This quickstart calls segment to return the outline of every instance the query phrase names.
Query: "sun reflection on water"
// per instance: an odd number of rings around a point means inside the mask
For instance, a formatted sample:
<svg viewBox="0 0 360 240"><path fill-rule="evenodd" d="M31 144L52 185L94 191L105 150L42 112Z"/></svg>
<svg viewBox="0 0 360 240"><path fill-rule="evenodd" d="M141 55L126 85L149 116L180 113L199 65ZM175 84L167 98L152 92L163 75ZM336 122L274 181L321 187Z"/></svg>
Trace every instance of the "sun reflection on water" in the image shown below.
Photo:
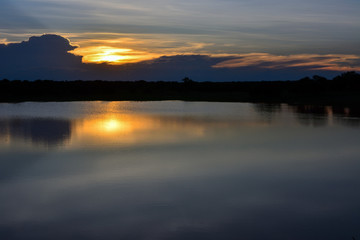
<svg viewBox="0 0 360 240"><path fill-rule="evenodd" d="M119 116L113 115L101 115L103 116L98 116L91 118L84 119L77 121L76 126L77 132L88 135L100 136L101 137L112 136L117 135L126 134L143 129L150 127L146 120L142 119L137 119L130 116L123 115Z"/></svg>
<svg viewBox="0 0 360 240"><path fill-rule="evenodd" d="M101 127L106 131L109 132L114 132L128 128L128 126L122 122L116 119L108 119L103 122Z"/></svg>

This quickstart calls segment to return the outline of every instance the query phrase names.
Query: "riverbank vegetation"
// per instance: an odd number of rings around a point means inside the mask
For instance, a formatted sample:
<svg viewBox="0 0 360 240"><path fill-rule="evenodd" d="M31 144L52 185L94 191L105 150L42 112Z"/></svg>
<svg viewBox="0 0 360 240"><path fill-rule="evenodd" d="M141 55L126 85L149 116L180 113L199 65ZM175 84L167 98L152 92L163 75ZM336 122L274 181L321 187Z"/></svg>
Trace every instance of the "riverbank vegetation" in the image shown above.
<svg viewBox="0 0 360 240"><path fill-rule="evenodd" d="M296 81L274 81L252 82L196 82L187 77L180 82L169 82L161 81L157 82L137 81L128 82L118 81L103 81L99 80L95 81L62 81L40 80L35 81L17 80L9 80L5 79L0 81L0 102L45 101L85 101L100 100L109 101L132 100L138 101L159 100L209 101L246 102L258 102L302 104L360 104L360 74L353 72L346 72L330 80L320 76L306 77Z"/></svg>

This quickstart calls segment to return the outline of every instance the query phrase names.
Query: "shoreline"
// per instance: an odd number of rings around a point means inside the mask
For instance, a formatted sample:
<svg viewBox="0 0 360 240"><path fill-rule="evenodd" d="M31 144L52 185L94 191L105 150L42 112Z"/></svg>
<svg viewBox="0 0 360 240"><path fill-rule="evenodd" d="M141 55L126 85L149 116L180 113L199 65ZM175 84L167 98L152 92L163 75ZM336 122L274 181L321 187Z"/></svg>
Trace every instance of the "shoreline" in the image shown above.
<svg viewBox="0 0 360 240"><path fill-rule="evenodd" d="M355 105L360 106L360 80L354 81L339 81L331 80L317 81L311 80L260 82L158 82L135 81L133 82L109 81L60 81L40 80L31 82L29 81L16 81L2 80L0 83L0 102L4 103L29 102L27 101L40 102L88 101L158 101L169 100L192 101L221 102L277 103L298 104L345 105Z"/></svg>

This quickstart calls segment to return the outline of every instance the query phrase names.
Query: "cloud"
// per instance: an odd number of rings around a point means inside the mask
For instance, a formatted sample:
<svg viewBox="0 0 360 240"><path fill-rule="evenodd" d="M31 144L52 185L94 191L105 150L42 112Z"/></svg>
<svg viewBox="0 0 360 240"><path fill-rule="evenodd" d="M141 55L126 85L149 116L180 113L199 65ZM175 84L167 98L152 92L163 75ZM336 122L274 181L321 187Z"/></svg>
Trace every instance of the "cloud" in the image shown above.
<svg viewBox="0 0 360 240"><path fill-rule="evenodd" d="M0 44L0 75L19 77L22 78L27 75L30 78L39 77L47 75L51 75L50 72L59 73L61 76L61 71L69 71L78 69L82 64L82 57L74 55L68 52L77 48L77 47L70 44L69 40L57 35L46 34L39 37L32 37L27 41L19 43Z"/></svg>
<svg viewBox="0 0 360 240"><path fill-rule="evenodd" d="M8 29L13 31L15 29L40 29L38 28L44 29L44 26L36 19L30 16L20 9L14 4L10 1L6 0L2 0L1 2L0 15L0 29Z"/></svg>
<svg viewBox="0 0 360 240"><path fill-rule="evenodd" d="M52 0L4 0L5 5L13 4L9 12L2 3L0 10L0 25L5 26L6 30L0 29L0 34L12 32L40 34L44 32L69 33L111 33L154 36L152 43L156 44L156 37L161 35L162 40L176 41L183 45L189 42L196 42L214 44L206 47L209 53L225 53L263 52L275 54L314 53L321 54L336 53L359 54L360 20L357 10L360 3L353 0L344 0L340 2L333 0L320 0L315 2L310 0L296 1L277 0L271 1L260 0L246 1L222 0L200 0L195 2L190 0L177 1L173 0L154 0L150 1L138 0L129 2L110 0L97 1L93 0L66 0L62 1ZM27 25L21 30L15 29L14 24ZM48 30L38 29L39 22L47 26ZM173 55L172 51L166 52L164 48L162 55ZM205 52L194 51L193 54L205 54ZM19 39L8 38L11 43Z"/></svg>
<svg viewBox="0 0 360 240"><path fill-rule="evenodd" d="M213 66L215 68L239 68L254 67L268 69L303 68L309 70L317 70L340 71L360 71L360 56L355 55L335 54L320 55L318 54L302 54L282 56L280 55L274 55L266 53L251 53L249 54L240 54L233 59L228 60L218 63Z"/></svg>
<svg viewBox="0 0 360 240"><path fill-rule="evenodd" d="M173 55L161 56L159 52L151 56L145 51L135 49L136 45L131 43L131 39L120 39L133 48L124 48L106 47L102 49L109 55L97 56L105 60L120 57L135 58L122 65L99 64L83 62L83 57L72 53L79 48L73 45L68 39L57 35L47 34L37 37L32 37L27 41L16 43L0 44L0 78L31 80L40 79L63 80L75 80L79 79L86 80L114 80L131 81L136 80L159 81L179 81L187 76L196 81L248 81L271 80L296 80L305 76L320 75L327 77L332 77L344 71L360 69L360 61L357 55L327 55L303 54L283 56L265 53L231 54L178 54L177 51L188 51L188 48L203 48L203 43L175 47ZM83 49L84 54L97 54L90 48L90 44ZM132 62L136 58L141 57L144 53L149 60ZM100 41L98 47L105 43Z"/></svg>
<svg viewBox="0 0 360 240"><path fill-rule="evenodd" d="M181 35L173 35L170 37L165 34L128 34L120 33L122 34L112 33L80 33L76 35L64 34L70 38L82 47L77 49L74 52L81 55L87 50L92 51L99 47L110 47L116 49L132 49L137 52L148 53L145 55L158 55L156 56L186 54L190 55L203 54L209 51L209 47L213 46L214 44L207 41L194 41L194 39Z"/></svg>
<svg viewBox="0 0 360 240"><path fill-rule="evenodd" d="M0 38L0 44L7 44L8 43L6 38Z"/></svg>
<svg viewBox="0 0 360 240"><path fill-rule="evenodd" d="M87 72L91 74L91 78L113 80L125 80L129 81L136 80L159 81L181 81L184 77L188 76L197 81L213 81L221 77L223 70L218 70L210 67L220 61L224 60L224 58L215 58L205 55L175 55L173 56L164 56L149 60L136 63L131 63L127 64L110 66L105 64L84 64L88 70Z"/></svg>

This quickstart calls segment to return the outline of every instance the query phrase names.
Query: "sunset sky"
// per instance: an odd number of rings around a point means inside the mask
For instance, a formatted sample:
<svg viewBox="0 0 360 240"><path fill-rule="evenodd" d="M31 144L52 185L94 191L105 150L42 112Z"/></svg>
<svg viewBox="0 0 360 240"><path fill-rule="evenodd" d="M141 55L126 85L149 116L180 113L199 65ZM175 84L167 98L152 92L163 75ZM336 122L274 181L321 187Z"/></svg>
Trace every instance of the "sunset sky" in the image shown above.
<svg viewBox="0 0 360 240"><path fill-rule="evenodd" d="M356 0L337 1L333 0L214 0L181 1L167 0L135 0L131 1L107 0L3 0L0 10L0 54L1 62L10 54L22 57L21 52L6 50L9 43L19 43L29 41L30 37L45 34L54 34L67 38L71 44L78 47L70 52L82 57L83 66L68 66L74 74L56 75L53 70L60 69L58 65L51 66L52 73L35 74L33 70L22 71L22 74L0 69L0 79L4 77L11 78L57 78L72 78L81 77L91 79L90 75L99 78L110 79L129 77L124 80L144 79L148 76L149 80L175 80L188 75L203 81L210 77L204 72L210 69L214 80L222 76L232 80L276 80L293 79L312 74L320 74L331 77L345 71L360 71L360 1ZM144 70L144 65L155 64L151 69L155 68L159 71L167 66L164 61L183 67L173 76L155 72L148 67ZM87 64L106 62L111 65L106 68ZM89 75L80 75L85 67ZM136 75L135 69L145 75ZM123 73L131 68L132 72ZM196 70L194 64L199 66ZM121 72L118 76L115 72Z"/></svg>

